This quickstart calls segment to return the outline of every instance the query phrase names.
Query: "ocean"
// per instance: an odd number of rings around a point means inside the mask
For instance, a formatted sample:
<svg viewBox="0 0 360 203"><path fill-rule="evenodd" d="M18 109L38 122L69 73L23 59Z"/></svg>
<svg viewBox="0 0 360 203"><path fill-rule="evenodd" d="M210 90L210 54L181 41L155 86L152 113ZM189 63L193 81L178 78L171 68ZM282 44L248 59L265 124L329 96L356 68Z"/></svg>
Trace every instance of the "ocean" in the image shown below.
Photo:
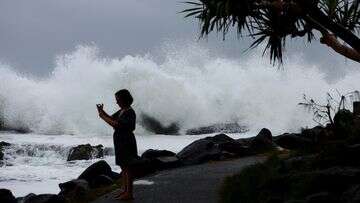
<svg viewBox="0 0 360 203"><path fill-rule="evenodd" d="M9 65L0 62L0 123L10 129L25 130L23 134L6 131L0 132L0 140L15 144L5 151L5 165L0 168L0 188L9 188L17 197L31 193L58 193L58 183L75 178L88 166L97 160L67 162L66 157L70 147L80 144L101 144L107 147L112 147L112 129L99 119L95 104L104 103L104 110L111 114L117 110L114 94L118 89L128 88L135 98L133 106L140 122L142 113L155 118L165 126L175 123L180 127L179 135L157 135L147 131L139 122L135 133L137 137L140 154L147 149L166 149L177 152L195 140L209 135L184 135L187 129L221 123L236 123L246 126L250 131L244 134L231 134L235 138L253 136L263 127L269 128L275 135L286 132L296 132L305 127L312 127L316 125L312 119L312 113L306 111L297 104L302 101L303 93L321 103L326 102L326 92L345 94L360 88L360 71L354 71L334 81L328 81L324 73L314 64L310 64L302 59L300 55L286 59L286 65L279 69L269 64L268 60L260 59L263 53L255 51L245 59L233 59L215 56L207 49L192 44L178 48L164 48L161 59L153 54L137 55L129 55L119 58L110 58L102 55L100 50L94 46L79 46L74 51L57 56L52 73L46 78L35 78L17 72ZM120 170L114 163L114 157L106 155L105 159L116 172Z"/></svg>

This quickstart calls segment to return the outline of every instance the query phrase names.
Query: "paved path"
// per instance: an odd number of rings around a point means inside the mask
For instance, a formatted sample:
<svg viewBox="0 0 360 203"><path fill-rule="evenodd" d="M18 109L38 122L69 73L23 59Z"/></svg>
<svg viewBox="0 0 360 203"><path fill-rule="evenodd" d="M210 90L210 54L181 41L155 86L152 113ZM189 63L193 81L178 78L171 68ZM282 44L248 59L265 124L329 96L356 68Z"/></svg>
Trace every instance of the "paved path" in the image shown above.
<svg viewBox="0 0 360 203"><path fill-rule="evenodd" d="M242 158L225 161L220 161L168 170L162 171L150 176L142 178L136 182L144 184L138 184L134 185L134 194L135 200L126 202L145 203L168 203L199 202L210 203L215 202L219 199L218 194L218 190L224 178L229 175L236 173L246 166L259 162L264 161L265 157L245 157L247 158ZM113 199L114 192L102 196L91 203L119 203L120 201Z"/></svg>

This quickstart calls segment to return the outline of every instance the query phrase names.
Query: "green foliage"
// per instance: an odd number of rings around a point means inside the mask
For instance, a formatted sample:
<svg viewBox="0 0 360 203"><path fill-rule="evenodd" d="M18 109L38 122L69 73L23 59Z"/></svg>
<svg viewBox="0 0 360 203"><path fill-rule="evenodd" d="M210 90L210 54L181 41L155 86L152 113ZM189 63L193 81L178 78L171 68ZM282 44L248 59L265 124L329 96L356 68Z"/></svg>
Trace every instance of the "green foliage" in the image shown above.
<svg viewBox="0 0 360 203"><path fill-rule="evenodd" d="M207 36L211 31L222 32L224 40L231 27L234 27L240 37L245 32L254 40L250 48L256 47L266 41L266 45L263 53L269 52L271 63L279 62L281 65L286 40L289 38L300 37L306 37L309 43L314 39L314 29L323 33L332 33L343 40L348 43L353 43L358 48L360 40L354 33L360 31L360 9L359 0L321 0L317 1L309 0L285 0L281 1L275 0L244 0L240 1L236 0L198 0L183 2L191 7L182 11L186 17L193 17L199 20L201 27L201 37ZM345 38L342 34L344 33L348 34ZM340 26L334 29L335 24Z"/></svg>

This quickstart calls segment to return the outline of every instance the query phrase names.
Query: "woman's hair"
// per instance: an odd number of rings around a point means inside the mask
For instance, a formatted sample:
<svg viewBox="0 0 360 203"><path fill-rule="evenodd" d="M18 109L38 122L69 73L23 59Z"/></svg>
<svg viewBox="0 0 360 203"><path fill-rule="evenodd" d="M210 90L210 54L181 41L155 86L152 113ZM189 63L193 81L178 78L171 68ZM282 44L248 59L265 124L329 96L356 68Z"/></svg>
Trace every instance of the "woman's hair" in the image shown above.
<svg viewBox="0 0 360 203"><path fill-rule="evenodd" d="M133 102L133 98L129 91L126 89L122 89L118 91L115 94L115 96L121 100L124 104L125 105L130 107Z"/></svg>

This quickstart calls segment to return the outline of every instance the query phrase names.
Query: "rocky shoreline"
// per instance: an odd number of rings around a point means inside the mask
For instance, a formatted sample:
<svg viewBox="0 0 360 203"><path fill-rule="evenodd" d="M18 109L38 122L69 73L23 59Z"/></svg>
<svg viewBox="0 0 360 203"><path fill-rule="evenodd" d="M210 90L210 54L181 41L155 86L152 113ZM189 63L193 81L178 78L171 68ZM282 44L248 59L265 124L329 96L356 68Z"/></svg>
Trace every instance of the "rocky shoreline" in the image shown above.
<svg viewBox="0 0 360 203"><path fill-rule="evenodd" d="M351 136L360 132L360 121L359 117L355 117L347 111L341 111L335 117L335 126L322 127L318 126L311 129L306 129L299 133L287 133L273 137L269 129L264 128L254 137L238 139L234 139L224 134L219 134L196 140L177 153L165 150L151 149L144 152L138 159L134 165L134 174L137 179L161 170L205 163L214 160L224 160L234 158L243 157L272 152L306 152L312 155L320 153L325 144L342 141L346 138L351 137L355 144L350 145L345 145L344 151L348 150L350 154L360 152L360 144L358 137ZM0 189L0 202L21 202L25 203L66 202L85 202L89 195L102 188L108 188L117 184L121 175L111 170L111 168L105 161L101 160L88 167L80 176L73 180L59 184L60 190L60 194L29 194L24 197L19 197L15 198L9 190L5 189ZM112 153L110 148L105 148L101 145L93 146L87 144L85 145L79 145L71 149L67 161L86 159L99 158ZM288 160L287 163L293 165L306 158L302 157ZM2 156L2 149L10 145L10 143L1 142L0 149L0 163Z"/></svg>

